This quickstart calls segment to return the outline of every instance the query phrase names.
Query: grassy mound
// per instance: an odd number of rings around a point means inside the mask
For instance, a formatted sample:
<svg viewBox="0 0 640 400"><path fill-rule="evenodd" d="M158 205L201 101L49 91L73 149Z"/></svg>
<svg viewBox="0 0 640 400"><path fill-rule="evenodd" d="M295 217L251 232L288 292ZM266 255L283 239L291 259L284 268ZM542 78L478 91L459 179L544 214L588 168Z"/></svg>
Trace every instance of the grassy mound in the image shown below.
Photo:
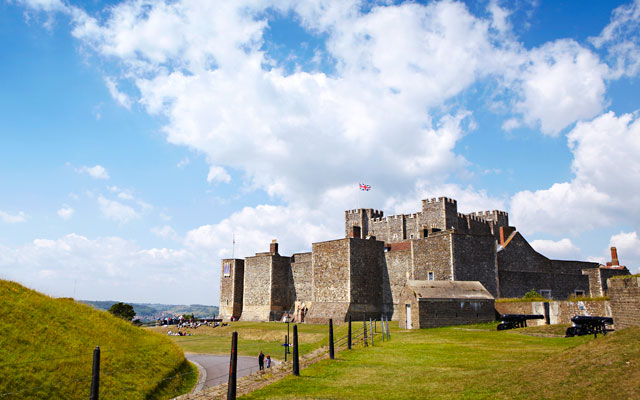
<svg viewBox="0 0 640 400"><path fill-rule="evenodd" d="M163 398L174 396L188 390L197 379L197 370L185 361L183 351L167 338L134 326L105 312L98 311L69 299L55 299L26 288L14 282L0 280L0 385L0 396L11 393L2 398L30 398L67 399L88 398L90 394L93 350L98 345L101 351L100 397L112 399Z"/></svg>

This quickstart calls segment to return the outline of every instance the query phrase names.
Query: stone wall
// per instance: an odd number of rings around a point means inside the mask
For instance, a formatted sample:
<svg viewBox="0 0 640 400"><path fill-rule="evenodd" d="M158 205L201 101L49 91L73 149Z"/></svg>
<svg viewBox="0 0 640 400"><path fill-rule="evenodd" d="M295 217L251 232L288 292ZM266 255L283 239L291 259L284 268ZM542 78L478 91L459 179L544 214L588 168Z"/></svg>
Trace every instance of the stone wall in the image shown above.
<svg viewBox="0 0 640 400"><path fill-rule="evenodd" d="M407 279L412 279L411 274L411 267L412 263L411 256L411 242L401 242L391 246L391 249L385 253L386 265L386 274L383 273L383 288L388 285L389 289L389 293L383 291L383 302L386 304L392 303L391 310L387 306L384 310L385 316L393 320L397 320L398 316L398 303L401 292L406 283Z"/></svg>
<svg viewBox="0 0 640 400"><path fill-rule="evenodd" d="M609 301L550 301L549 304L549 318L551 324L564 324L571 323L571 318L576 315L593 316L601 316L612 317L612 309ZM498 314L534 314L545 315L544 302L495 302L495 309ZM530 326L543 325L547 322L544 319L540 320L530 320L526 323Z"/></svg>
<svg viewBox="0 0 640 400"><path fill-rule="evenodd" d="M271 280L272 276L271 271L271 253L261 253L254 256L245 258L245 271L243 304L242 319L246 321L268 321L271 309Z"/></svg>
<svg viewBox="0 0 640 400"><path fill-rule="evenodd" d="M494 297L498 297L498 281L496 259L496 253L495 238L489 235L452 234L453 246L454 280L463 281L479 281Z"/></svg>
<svg viewBox="0 0 640 400"><path fill-rule="evenodd" d="M306 253L297 253L291 256L291 267L293 283L289 285L291 291L290 300L303 302L309 305L312 299L312 255L311 251Z"/></svg>
<svg viewBox="0 0 640 400"><path fill-rule="evenodd" d="M383 301L382 297L383 287L382 275L385 265L384 246L384 242L373 239L349 239L350 255L350 301L351 305L350 312L361 313L365 313L370 317L379 318Z"/></svg>
<svg viewBox="0 0 640 400"><path fill-rule="evenodd" d="M560 300L569 298L577 290L584 291L584 293L589 293L589 279L587 275L565 274L553 274L546 272L530 272L504 271L499 268L500 297L505 298L519 298L523 296L532 289L539 293L543 290L550 290L552 299Z"/></svg>
<svg viewBox="0 0 640 400"><path fill-rule="evenodd" d="M244 265L244 260L240 259L223 259L221 265L220 303L219 312L219 317L225 320L230 320L232 316L236 317L240 317L242 312L243 302ZM229 271L229 276L225 276L225 265L228 265Z"/></svg>
<svg viewBox="0 0 640 400"><path fill-rule="evenodd" d="M271 256L271 285L270 320L279 320L284 312L288 311L292 307L293 301L290 296L290 284L293 280L292 276L291 263L290 257L286 257L276 254Z"/></svg>
<svg viewBox="0 0 640 400"><path fill-rule="evenodd" d="M611 301L612 316L617 329L623 329L632 326L640 325L640 276L632 276L622 279L608 279L608 291Z"/></svg>
<svg viewBox="0 0 640 400"><path fill-rule="evenodd" d="M482 299L473 300L463 299L417 299L409 297L403 297L399 306L399 326L401 329L421 329L455 325L459 325L490 322L495 320L494 300ZM406 304L410 304L412 326L409 328L406 325Z"/></svg>
<svg viewBox="0 0 640 400"><path fill-rule="evenodd" d="M451 232L437 232L431 234L425 239L411 241L413 262L411 275L410 279L419 280L428 280L428 271L434 272L434 280L452 280L451 241Z"/></svg>
<svg viewBox="0 0 640 400"><path fill-rule="evenodd" d="M317 243L312 243L312 274L313 300L314 304L326 302L341 302L348 303L350 299L349 245L349 239L341 239Z"/></svg>
<svg viewBox="0 0 640 400"><path fill-rule="evenodd" d="M616 276L626 275L630 275L629 269L625 268L620 269L614 268L599 268L600 276L600 280L602 283L602 289L603 295L608 295L608 282L609 278Z"/></svg>

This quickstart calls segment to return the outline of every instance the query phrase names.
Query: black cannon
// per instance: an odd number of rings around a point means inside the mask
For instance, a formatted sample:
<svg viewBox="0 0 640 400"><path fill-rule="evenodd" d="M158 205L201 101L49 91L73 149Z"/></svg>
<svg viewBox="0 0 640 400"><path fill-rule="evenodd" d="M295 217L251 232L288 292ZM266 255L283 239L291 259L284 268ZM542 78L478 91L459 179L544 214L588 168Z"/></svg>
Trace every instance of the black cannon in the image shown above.
<svg viewBox="0 0 640 400"><path fill-rule="evenodd" d="M504 314L500 316L501 323L497 326L497 330L505 330L528 326L527 325L527 320L532 319L544 319L544 315L510 314Z"/></svg>
<svg viewBox="0 0 640 400"><path fill-rule="evenodd" d="M571 318L572 326L567 328L565 337L579 336L593 334L595 338L599 332L606 336L607 331L611 331L606 328L606 325L613 325L613 319L609 317L593 316L575 316Z"/></svg>

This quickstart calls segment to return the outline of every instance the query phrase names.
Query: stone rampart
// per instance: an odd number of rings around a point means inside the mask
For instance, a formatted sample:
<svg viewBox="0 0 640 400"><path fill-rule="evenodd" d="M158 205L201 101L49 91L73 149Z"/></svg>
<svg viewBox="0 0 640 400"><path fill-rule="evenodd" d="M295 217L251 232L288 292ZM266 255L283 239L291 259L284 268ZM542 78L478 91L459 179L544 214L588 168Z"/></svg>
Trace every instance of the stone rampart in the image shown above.
<svg viewBox="0 0 640 400"><path fill-rule="evenodd" d="M564 324L571 323L571 318L576 315L591 316L599 316L612 317L612 309L609 301L549 301L549 316L551 324ZM534 314L545 315L544 302L495 302L495 308L498 314ZM543 325L547 322L544 319L540 320L530 320L526 323L531 326Z"/></svg>
<svg viewBox="0 0 640 400"><path fill-rule="evenodd" d="M627 327L640 325L640 276L630 276L625 278L612 279L608 279L608 290L611 301L612 312L616 329L623 329Z"/></svg>

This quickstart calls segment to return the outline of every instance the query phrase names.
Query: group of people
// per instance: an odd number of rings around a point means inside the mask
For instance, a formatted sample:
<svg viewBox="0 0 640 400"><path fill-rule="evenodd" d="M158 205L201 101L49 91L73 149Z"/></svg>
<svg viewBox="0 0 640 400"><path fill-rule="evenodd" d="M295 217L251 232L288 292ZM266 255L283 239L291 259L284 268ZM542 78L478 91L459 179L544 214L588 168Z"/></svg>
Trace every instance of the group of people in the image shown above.
<svg viewBox="0 0 640 400"><path fill-rule="evenodd" d="M265 356L261 350L258 357L259 369L261 371L265 370L265 365L266 363L266 368L270 368L271 366L271 360L270 355L267 355L265 361Z"/></svg>
<svg viewBox="0 0 640 400"><path fill-rule="evenodd" d="M179 330L176 332L172 332L170 329L167 333L167 335L174 336L192 336L192 334L190 333L183 332Z"/></svg>

